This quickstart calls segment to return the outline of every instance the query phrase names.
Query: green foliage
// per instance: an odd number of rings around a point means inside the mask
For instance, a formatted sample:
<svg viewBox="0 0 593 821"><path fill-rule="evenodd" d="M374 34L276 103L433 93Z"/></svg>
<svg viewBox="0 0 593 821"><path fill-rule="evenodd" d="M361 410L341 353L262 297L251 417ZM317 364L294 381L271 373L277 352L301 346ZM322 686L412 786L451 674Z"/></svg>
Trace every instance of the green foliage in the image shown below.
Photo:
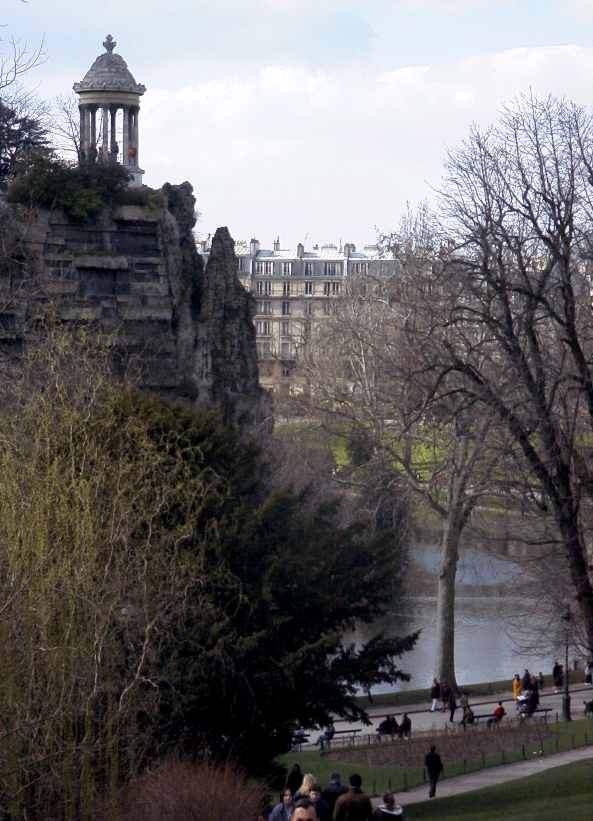
<svg viewBox="0 0 593 821"><path fill-rule="evenodd" d="M388 640L380 636L359 647L342 642L342 634L358 623L369 623L382 614L392 598L391 578L396 555L391 534L370 539L362 526L339 528L337 503L310 508L305 493L266 492L262 480L267 470L255 448L241 443L233 432L221 427L212 415L201 418L137 396L139 403L134 412L146 419L159 442L163 430L175 430L191 470L214 470L214 483L198 519L197 535L204 576L200 581L203 602L208 600L208 618L193 609L173 642L163 649L162 668L170 672L162 689L160 735L168 752L179 747L180 738L185 752L204 746L225 761L229 756L254 773L266 768L272 757L287 747L296 725L325 725L333 712L365 719L355 698L358 688L368 689L378 683L406 678L397 665L398 657L412 646L416 637Z"/></svg>
<svg viewBox="0 0 593 821"><path fill-rule="evenodd" d="M22 112L0 100L0 187L4 188L7 181L13 178L16 174L26 172L34 157L48 157L50 153L47 131L38 118Z"/></svg>
<svg viewBox="0 0 593 821"><path fill-rule="evenodd" d="M81 332L73 339L57 329L25 358L22 378L4 384L0 425L0 635L3 653L3 686L0 690L0 721L5 731L0 751L0 809L10 818L89 819L101 790L113 790L169 754L237 761L251 774L265 772L276 754L286 749L297 724L325 724L333 712L362 720L366 715L355 699L359 688L402 679L397 660L416 640L376 638L357 647L342 640L344 633L381 615L392 599L393 538L369 538L362 526L340 528L337 503L316 506L305 495L269 490L267 465L256 447L222 424L216 413L177 408L113 380L110 374L111 350Z"/></svg>
<svg viewBox="0 0 593 821"><path fill-rule="evenodd" d="M73 165L61 160L45 157L35 157L27 171L13 180L8 188L8 201L30 207L63 208L73 221L85 222L94 219L102 209L117 202L127 187L129 176L123 167L116 163L85 163L81 165Z"/></svg>

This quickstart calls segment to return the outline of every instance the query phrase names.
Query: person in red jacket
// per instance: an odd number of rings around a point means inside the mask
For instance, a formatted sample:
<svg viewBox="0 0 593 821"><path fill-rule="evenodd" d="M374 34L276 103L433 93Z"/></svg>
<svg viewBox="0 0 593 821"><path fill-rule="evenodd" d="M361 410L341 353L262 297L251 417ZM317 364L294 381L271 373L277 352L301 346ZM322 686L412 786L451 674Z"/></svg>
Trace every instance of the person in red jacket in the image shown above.
<svg viewBox="0 0 593 821"><path fill-rule="evenodd" d="M500 722L506 713L501 701L499 701L496 708L493 712L493 716L487 722L487 726L489 727L496 723Z"/></svg>

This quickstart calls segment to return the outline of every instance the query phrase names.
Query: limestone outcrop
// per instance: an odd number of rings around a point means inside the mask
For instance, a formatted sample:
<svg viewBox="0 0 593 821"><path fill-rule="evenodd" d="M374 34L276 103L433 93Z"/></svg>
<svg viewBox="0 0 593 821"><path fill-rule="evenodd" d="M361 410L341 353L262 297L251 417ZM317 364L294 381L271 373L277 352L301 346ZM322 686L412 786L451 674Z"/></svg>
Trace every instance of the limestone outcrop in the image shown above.
<svg viewBox="0 0 593 821"><path fill-rule="evenodd" d="M26 342L31 322L41 304L51 302L58 318L66 322L93 324L112 335L118 355L139 362L142 384L167 398L220 407L225 420L253 430L259 426L270 426L271 399L259 385L255 341L252 298L238 282L234 244L226 227L217 231L206 268L196 249L192 232L195 221L193 192L189 182L178 186L165 185L160 198L148 206L125 205L105 210L93 224L75 224L61 211L19 212L19 223L28 253L26 279L4 275L0 269L0 345L7 351L18 352Z"/></svg>

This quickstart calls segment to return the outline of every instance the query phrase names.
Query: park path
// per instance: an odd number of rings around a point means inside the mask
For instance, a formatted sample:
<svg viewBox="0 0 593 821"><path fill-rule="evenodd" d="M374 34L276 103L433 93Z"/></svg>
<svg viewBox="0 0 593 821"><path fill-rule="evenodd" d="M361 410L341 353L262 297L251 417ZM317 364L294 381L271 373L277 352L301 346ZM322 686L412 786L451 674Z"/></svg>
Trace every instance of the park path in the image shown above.
<svg viewBox="0 0 593 821"><path fill-rule="evenodd" d="M436 801L440 798L466 793L485 787L498 785L539 773L548 769L583 760L593 759L593 747L586 747L544 757L538 757L520 763L491 767L469 774L442 780L438 785ZM405 807L428 799L428 784L397 794L397 801ZM374 798L373 803L374 807L382 802L380 798Z"/></svg>
<svg viewBox="0 0 593 821"><path fill-rule="evenodd" d="M342 730L356 728L361 728L364 735L374 733L380 721L388 714L393 714L400 718L403 712L409 713L414 730L442 732L448 725L449 712L430 712L430 702L394 706L386 705L372 705L367 711L372 722L368 727L361 724L339 719L335 721L336 728ZM479 705L475 712L484 713L492 712L498 701L502 701L509 715L515 715L515 705L511 693L507 691L488 695L483 694L470 697L470 703L474 708ZM583 718L583 701L593 699L593 687L581 684L570 687L573 718ZM547 687L540 692L541 702L539 706L552 708L551 718L554 719L556 713L562 716L562 692L556 693L553 688ZM455 720L459 722L462 712L459 707L455 715ZM315 738L319 734L312 730L311 737Z"/></svg>

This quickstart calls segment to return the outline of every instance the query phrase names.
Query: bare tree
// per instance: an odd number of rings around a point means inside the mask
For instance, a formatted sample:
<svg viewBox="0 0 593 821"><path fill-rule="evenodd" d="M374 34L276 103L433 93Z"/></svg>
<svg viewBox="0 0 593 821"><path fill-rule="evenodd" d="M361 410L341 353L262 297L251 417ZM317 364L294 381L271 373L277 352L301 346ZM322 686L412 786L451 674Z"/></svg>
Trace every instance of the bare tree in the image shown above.
<svg viewBox="0 0 593 821"><path fill-rule="evenodd" d="M552 512L570 575L574 600L586 630L588 651L593 650L593 596L583 519L591 500L590 442L593 431L593 324L591 320L591 259L593 122L589 113L567 101L527 95L508 107L495 127L485 132L474 127L464 145L449 154L446 179L441 196L445 229L456 247L443 266L440 284L450 302L448 312L430 327L431 343L438 341L431 363L426 360L424 374L432 373L435 396L462 396L465 402L495 414L511 436L514 457L520 455L530 474L531 498L543 511Z"/></svg>
<svg viewBox="0 0 593 821"><path fill-rule="evenodd" d="M434 675L456 687L454 653L455 617L455 589L460 540L474 510L491 492L501 457L493 413L476 414L461 396L437 397L424 376L424 362L432 357L429 331L446 303L434 287L433 267L439 262L439 245L423 211L408 218L400 231L381 240L400 261L399 274L389 281L358 277L346 283L346 295L334 304L334 315L314 329L305 362L310 388L310 408L326 429L348 440L354 465L337 474L336 480L363 487L372 476L381 476L385 489L392 485L435 515L442 526L437 601L437 652Z"/></svg>
<svg viewBox="0 0 593 821"><path fill-rule="evenodd" d="M22 42L11 37L5 40L0 40L0 93L17 84L21 77L43 63L45 59L45 45L43 40L37 48L30 48L26 42Z"/></svg>
<svg viewBox="0 0 593 821"><path fill-rule="evenodd" d="M77 98L72 94L68 96L57 96L52 109L52 121L50 130L56 150L61 154L68 156L74 154L77 159L80 155L80 123Z"/></svg>

